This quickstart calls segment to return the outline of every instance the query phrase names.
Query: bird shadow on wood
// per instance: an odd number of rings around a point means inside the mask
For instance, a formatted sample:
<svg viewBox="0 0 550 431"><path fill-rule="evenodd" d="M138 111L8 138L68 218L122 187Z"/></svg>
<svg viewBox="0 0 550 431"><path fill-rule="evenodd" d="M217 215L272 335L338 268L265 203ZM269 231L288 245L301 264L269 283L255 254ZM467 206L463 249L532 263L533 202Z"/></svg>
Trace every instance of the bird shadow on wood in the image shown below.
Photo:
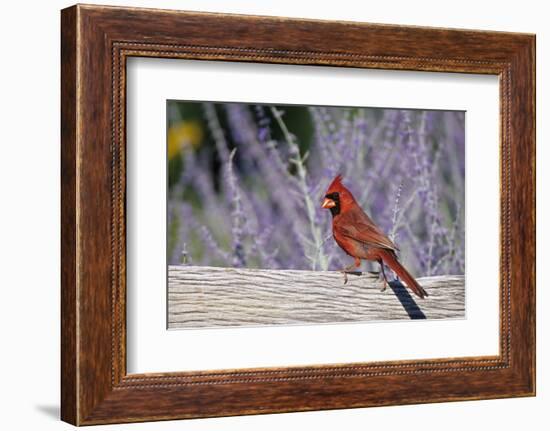
<svg viewBox="0 0 550 431"><path fill-rule="evenodd" d="M395 295L411 319L426 319L425 315L407 289L400 281L394 280L389 283L389 285Z"/></svg>

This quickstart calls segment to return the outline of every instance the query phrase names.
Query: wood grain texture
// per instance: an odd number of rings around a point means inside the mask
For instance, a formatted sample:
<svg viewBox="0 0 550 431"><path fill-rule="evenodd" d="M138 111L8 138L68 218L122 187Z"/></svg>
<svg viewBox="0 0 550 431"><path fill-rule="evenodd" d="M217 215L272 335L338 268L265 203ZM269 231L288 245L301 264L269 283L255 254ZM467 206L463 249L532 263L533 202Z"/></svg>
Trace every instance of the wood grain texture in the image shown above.
<svg viewBox="0 0 550 431"><path fill-rule="evenodd" d="M459 319L465 317L465 288L463 276L442 276L419 278L419 282L427 291L430 296L423 300L413 296L401 283L392 283L385 291L381 291L382 283L378 276L370 274L348 275L348 283L344 284L342 274L338 272L323 272L287 270L240 269L197 266L170 266L168 270L168 329L242 326L285 325L413 319Z"/></svg>
<svg viewBox="0 0 550 431"><path fill-rule="evenodd" d="M62 418L74 425L369 406L532 395L535 391L535 76L535 36L523 34L245 16L79 5L62 11L62 328ZM500 77L501 219L500 266L500 354L495 357L444 358L405 362L367 363L238 370L206 370L201 372L128 375L126 371L125 324L126 291L125 230L125 128L126 59L131 56L253 62L495 74Z"/></svg>

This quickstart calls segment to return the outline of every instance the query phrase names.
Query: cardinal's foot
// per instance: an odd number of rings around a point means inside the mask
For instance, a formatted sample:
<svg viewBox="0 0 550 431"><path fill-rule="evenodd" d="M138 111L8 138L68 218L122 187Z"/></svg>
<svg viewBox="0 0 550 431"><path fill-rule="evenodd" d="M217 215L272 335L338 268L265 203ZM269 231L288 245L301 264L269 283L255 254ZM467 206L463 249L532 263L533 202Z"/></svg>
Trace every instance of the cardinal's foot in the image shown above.
<svg viewBox="0 0 550 431"><path fill-rule="evenodd" d="M340 271L343 273L344 279L344 285L347 284L348 280L348 274L346 270L342 270L344 271Z"/></svg>
<svg viewBox="0 0 550 431"><path fill-rule="evenodd" d="M382 281L383 284L381 290L380 288L380 292L384 292L387 289L388 285L388 281L386 277L385 273L383 270L378 273L379 280Z"/></svg>

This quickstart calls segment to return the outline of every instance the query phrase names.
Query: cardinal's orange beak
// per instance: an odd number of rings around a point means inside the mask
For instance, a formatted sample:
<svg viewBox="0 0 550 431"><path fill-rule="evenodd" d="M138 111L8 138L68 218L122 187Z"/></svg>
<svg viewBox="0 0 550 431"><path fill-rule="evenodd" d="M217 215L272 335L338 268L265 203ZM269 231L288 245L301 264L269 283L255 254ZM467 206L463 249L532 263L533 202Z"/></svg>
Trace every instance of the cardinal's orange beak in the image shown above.
<svg viewBox="0 0 550 431"><path fill-rule="evenodd" d="M321 207L327 209L331 208L336 206L336 204L333 199L325 198L323 202Z"/></svg>

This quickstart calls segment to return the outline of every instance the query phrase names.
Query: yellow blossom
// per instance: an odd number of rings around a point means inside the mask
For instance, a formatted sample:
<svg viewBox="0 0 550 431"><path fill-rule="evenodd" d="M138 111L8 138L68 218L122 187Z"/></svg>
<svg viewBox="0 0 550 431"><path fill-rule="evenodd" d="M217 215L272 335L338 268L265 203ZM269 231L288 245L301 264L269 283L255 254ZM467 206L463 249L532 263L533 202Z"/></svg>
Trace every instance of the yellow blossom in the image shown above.
<svg viewBox="0 0 550 431"><path fill-rule="evenodd" d="M199 123L192 121L183 121L174 124L169 128L167 137L168 145L168 155L169 159L176 157L185 146L197 147L201 144L203 137L203 130Z"/></svg>

